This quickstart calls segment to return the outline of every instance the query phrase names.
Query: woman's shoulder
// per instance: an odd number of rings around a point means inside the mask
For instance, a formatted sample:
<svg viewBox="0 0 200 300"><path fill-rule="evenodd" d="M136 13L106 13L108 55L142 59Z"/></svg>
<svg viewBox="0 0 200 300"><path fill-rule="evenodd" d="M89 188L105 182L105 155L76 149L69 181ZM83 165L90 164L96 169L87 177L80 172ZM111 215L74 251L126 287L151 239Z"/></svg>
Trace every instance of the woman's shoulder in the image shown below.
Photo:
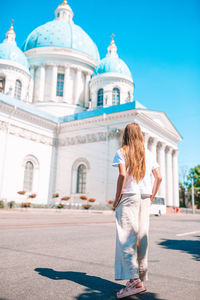
<svg viewBox="0 0 200 300"><path fill-rule="evenodd" d="M120 155L124 155L124 151L122 146L121 148L120 148L115 152Z"/></svg>
<svg viewBox="0 0 200 300"><path fill-rule="evenodd" d="M114 157L113 161L112 166L118 166L120 163L125 164L125 158L123 153L123 149L121 148L117 150Z"/></svg>

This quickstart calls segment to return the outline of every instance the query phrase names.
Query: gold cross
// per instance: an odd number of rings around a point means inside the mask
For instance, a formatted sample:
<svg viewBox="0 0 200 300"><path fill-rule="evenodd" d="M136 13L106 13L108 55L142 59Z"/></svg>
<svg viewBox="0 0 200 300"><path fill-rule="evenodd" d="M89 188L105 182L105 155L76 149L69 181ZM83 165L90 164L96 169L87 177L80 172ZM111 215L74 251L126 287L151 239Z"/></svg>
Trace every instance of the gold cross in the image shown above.
<svg viewBox="0 0 200 300"><path fill-rule="evenodd" d="M116 35L112 33L111 36L112 41L113 40L115 36Z"/></svg>

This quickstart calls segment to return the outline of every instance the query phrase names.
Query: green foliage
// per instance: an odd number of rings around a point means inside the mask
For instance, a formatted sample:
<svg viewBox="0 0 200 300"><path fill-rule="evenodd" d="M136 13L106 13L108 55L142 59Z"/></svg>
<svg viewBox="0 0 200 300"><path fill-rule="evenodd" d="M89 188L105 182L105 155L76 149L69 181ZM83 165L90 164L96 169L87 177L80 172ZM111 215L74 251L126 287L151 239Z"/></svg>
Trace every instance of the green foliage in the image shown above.
<svg viewBox="0 0 200 300"><path fill-rule="evenodd" d="M189 172L188 177L187 175L187 180L186 184L188 188L191 188L192 178L193 178L194 187L196 188L200 188L200 165L198 165L195 167L190 169Z"/></svg>
<svg viewBox="0 0 200 300"><path fill-rule="evenodd" d="M179 182L179 193L180 203L180 207L186 207L185 191L185 187L183 183Z"/></svg>
<svg viewBox="0 0 200 300"><path fill-rule="evenodd" d="M4 208L5 204L4 206L4 201L2 200L0 200L0 208Z"/></svg>
<svg viewBox="0 0 200 300"><path fill-rule="evenodd" d="M11 201L7 203L8 207L11 208L15 207L15 201Z"/></svg>
<svg viewBox="0 0 200 300"><path fill-rule="evenodd" d="M187 195L186 190L187 188L188 193L188 197L189 201L191 201L192 187L192 178L193 180L194 189L195 205L196 203L199 209L200 207L200 165L198 165L193 168L190 169L186 180L184 183L185 184L181 183L179 185L180 198L183 199L184 197L183 193L185 193Z"/></svg>
<svg viewBox="0 0 200 300"><path fill-rule="evenodd" d="M32 208L49 208L49 205L47 204L32 204Z"/></svg>

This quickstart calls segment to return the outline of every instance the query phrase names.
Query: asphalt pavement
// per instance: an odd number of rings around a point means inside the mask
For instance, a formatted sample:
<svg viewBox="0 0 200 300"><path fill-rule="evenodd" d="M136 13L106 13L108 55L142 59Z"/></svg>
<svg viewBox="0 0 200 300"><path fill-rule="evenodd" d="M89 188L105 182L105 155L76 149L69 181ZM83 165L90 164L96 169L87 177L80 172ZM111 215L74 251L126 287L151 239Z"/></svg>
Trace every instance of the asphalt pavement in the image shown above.
<svg viewBox="0 0 200 300"><path fill-rule="evenodd" d="M115 294L126 282L114 281L115 228L114 212L109 214L94 213L70 213L33 211L12 211L0 210L0 300L42 300L75 299L79 300L116 299ZM146 284L147 292L125 299L174 300L195 300L200 299L200 215L168 215L159 217L151 216L150 221L149 277Z"/></svg>

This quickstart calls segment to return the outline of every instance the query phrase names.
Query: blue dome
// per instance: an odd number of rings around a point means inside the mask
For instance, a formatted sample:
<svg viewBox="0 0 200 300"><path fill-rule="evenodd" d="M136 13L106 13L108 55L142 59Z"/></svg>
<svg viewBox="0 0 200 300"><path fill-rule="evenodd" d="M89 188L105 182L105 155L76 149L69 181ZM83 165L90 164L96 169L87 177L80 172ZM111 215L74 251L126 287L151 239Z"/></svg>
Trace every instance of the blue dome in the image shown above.
<svg viewBox="0 0 200 300"><path fill-rule="evenodd" d="M112 72L114 73L118 73L126 75L132 78L131 72L130 71L128 67L125 63L124 61L117 57L107 56L99 62L94 71L94 73L95 75Z"/></svg>
<svg viewBox="0 0 200 300"><path fill-rule="evenodd" d="M29 66L26 56L24 54L15 44L7 42L4 42L0 44L0 59L4 59L13 61L18 63L28 68Z"/></svg>
<svg viewBox="0 0 200 300"><path fill-rule="evenodd" d="M54 46L55 47L60 47L74 49L82 52L90 56L99 62L99 53L96 44L92 40L80 27L76 25L71 22L68 22L63 20L59 20L55 20L47 23L37 28L30 33L23 46L23 52L33 48Z"/></svg>

